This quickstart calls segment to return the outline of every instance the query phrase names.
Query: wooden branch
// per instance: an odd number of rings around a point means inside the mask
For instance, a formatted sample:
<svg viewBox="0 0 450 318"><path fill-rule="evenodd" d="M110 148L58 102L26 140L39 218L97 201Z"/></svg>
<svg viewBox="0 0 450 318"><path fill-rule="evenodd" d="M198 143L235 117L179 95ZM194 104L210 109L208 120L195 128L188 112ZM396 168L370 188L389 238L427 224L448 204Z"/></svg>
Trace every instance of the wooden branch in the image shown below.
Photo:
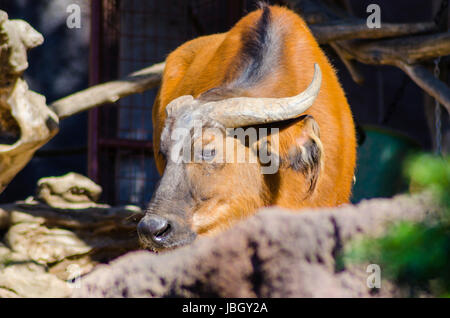
<svg viewBox="0 0 450 318"><path fill-rule="evenodd" d="M353 19L349 21L339 20L325 24L318 24L310 25L310 28L319 44L324 44L339 40L362 39L377 39L402 36L436 31L438 27L433 23L428 22L422 23L407 23L403 24L383 23L380 29L375 28L371 29L367 27L366 21L357 19Z"/></svg>
<svg viewBox="0 0 450 318"><path fill-rule="evenodd" d="M49 106L61 119L63 119L75 114L106 103L113 103L122 98L132 94L145 92L144 91L158 86L161 80L163 70L166 63L162 62L133 73L126 77L118 80L96 85L56 101Z"/></svg>
<svg viewBox="0 0 450 318"><path fill-rule="evenodd" d="M401 61L397 61L397 66L403 70L414 82L431 96L439 101L447 110L450 115L450 88L445 84L434 76L428 69L421 65L410 65Z"/></svg>
<svg viewBox="0 0 450 318"><path fill-rule="evenodd" d="M346 67L350 74L352 78L357 84L362 85L364 81L364 78L358 69L357 65L355 65L354 61L347 56L343 51L336 43L333 42L329 44L335 51Z"/></svg>
<svg viewBox="0 0 450 318"><path fill-rule="evenodd" d="M375 41L341 41L335 42L336 47L340 50L340 56L344 60L354 59L364 64L381 65L390 65L398 67L404 71L415 83L429 94L438 100L447 110L450 114L450 88L445 84L437 79L423 66L413 64L440 56L450 55L450 32L442 33L424 36L417 36L394 39Z"/></svg>
<svg viewBox="0 0 450 318"><path fill-rule="evenodd" d="M392 65L400 68L420 87L437 100L450 112L450 88L431 74L425 67L413 64L440 56L450 55L450 32L421 36L408 37L375 41L341 41L345 39L349 40L353 38L366 39L374 39L380 37L394 37L429 32L438 28L432 23L404 24L389 24L383 23L381 29L368 29L361 21L344 14L339 15L321 2L314 3L310 0L285 0L297 8L301 8L302 16L310 23L314 24L309 26L320 43L330 43L349 71L355 82L360 83L362 79L357 72L357 68L351 62L352 58L364 64L383 65Z"/></svg>
<svg viewBox="0 0 450 318"><path fill-rule="evenodd" d="M399 59L409 64L412 64L442 56L450 55L450 32L421 36L412 36L393 39L374 41L339 41L335 43L345 52L347 58L353 58L364 64L383 65L396 65Z"/></svg>

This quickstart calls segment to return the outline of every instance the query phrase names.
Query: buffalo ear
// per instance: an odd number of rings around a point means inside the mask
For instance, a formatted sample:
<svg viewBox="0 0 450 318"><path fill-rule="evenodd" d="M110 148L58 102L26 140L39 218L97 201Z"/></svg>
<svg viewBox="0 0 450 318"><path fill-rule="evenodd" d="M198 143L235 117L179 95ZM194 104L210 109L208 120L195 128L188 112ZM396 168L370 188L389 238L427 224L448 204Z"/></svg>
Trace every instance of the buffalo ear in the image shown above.
<svg viewBox="0 0 450 318"><path fill-rule="evenodd" d="M295 170L304 174L309 184L308 191L308 195L312 194L316 186L322 168L323 152L323 147L320 138L320 129L317 123L312 116L308 115L298 124L301 124L301 134L295 141L293 145L289 148L288 152L283 161L285 167Z"/></svg>

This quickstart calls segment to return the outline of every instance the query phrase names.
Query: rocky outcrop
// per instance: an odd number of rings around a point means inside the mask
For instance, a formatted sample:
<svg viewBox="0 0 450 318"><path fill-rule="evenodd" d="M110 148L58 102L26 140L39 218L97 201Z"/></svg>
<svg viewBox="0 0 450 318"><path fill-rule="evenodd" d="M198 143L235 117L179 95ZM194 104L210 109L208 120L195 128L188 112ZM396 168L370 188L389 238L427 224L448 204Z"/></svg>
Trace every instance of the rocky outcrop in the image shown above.
<svg viewBox="0 0 450 318"><path fill-rule="evenodd" d="M27 22L20 20L9 20L6 12L0 10L0 194L15 176L31 159L35 151L47 142L58 132L59 120L55 113L47 107L45 97L30 90L27 83L23 78L24 71L28 68L27 51L43 43L44 39L41 34L32 28Z"/></svg>
<svg viewBox="0 0 450 318"><path fill-rule="evenodd" d="M132 252L114 261L108 265L99 265L93 272L81 278L81 289L75 290L73 297L389 297L402 295L401 291L384 279L380 289L369 289L366 283L369 274L365 272L367 264L357 264L341 268L336 262L336 258L348 242L362 235L376 236L382 233L390 222L396 220L421 220L436 210L430 197L422 195L413 197L402 196L391 199L378 199L365 201L355 206L348 205L333 209L310 210L297 214L276 208L265 209L258 214L216 237L199 239L192 245L157 255L146 251Z"/></svg>
<svg viewBox="0 0 450 318"><path fill-rule="evenodd" d="M109 207L109 206L96 203L100 197L102 192L102 188L87 177L74 172L70 172L63 176L42 178L38 181L36 198L37 200L55 208L66 209L84 209L94 207Z"/></svg>
<svg viewBox="0 0 450 318"><path fill-rule="evenodd" d="M0 245L0 297L47 297L67 297L71 295L71 290L70 285L63 280L59 279L54 275L48 273L47 266L35 262L27 257L12 251L8 248Z"/></svg>
<svg viewBox="0 0 450 318"><path fill-rule="evenodd" d="M67 297L71 295L76 278L91 271L97 264L109 261L129 251L139 249L136 231L136 225L142 215L139 207L127 206L113 207L95 202L101 192L101 188L85 177L77 174L69 174L61 177L44 178L39 181L36 197L12 204L8 204L0 206L0 297Z"/></svg>

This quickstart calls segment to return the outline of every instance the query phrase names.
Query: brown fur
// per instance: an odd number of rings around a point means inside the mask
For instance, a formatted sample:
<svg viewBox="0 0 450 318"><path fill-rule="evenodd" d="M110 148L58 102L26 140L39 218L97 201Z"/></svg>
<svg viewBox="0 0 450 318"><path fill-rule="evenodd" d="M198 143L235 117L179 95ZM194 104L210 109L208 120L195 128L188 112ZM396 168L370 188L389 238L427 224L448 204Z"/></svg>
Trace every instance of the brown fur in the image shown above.
<svg viewBox="0 0 450 318"><path fill-rule="evenodd" d="M301 17L286 8L270 6L272 28L277 30L277 39L280 43L279 57L270 74L250 87L232 91L231 95L255 97L284 97L293 96L306 89L313 77L314 63L319 63L323 76L321 90L315 102L305 113L313 117L320 129L320 137L312 128L305 132L303 120L296 121L280 130L280 156L287 159L293 146L298 145L300 150L305 144L305 134L318 143L320 148L322 169L315 169L315 179L312 193L307 195L311 183L306 172L283 165L276 175L260 175L258 168L245 165L228 164L219 171L209 174L205 172L206 167L195 164L187 166L194 195L198 184L207 184L200 191L198 202L192 214L192 229L200 234L213 234L230 226L238 220L252 214L261 206L276 205L291 209L307 207L330 207L349 202L356 157L355 130L351 112L345 96L334 70ZM165 107L172 100L183 95L193 95L196 99L202 94L215 88L226 87L242 72L242 56L244 39L257 25L262 13L262 8L243 17L229 32L196 38L182 45L168 56L161 87L153 108L154 146L157 167L160 173L164 171L165 161L159 151L160 139L166 116ZM219 93L211 92L209 99L218 99ZM221 98L231 97L225 89Z"/></svg>

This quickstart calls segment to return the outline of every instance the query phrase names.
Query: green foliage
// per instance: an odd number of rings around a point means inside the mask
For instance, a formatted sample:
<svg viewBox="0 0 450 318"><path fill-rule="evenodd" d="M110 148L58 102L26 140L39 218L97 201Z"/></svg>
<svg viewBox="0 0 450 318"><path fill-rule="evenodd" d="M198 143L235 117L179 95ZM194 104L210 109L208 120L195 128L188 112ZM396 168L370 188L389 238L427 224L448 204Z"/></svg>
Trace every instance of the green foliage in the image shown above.
<svg viewBox="0 0 450 318"><path fill-rule="evenodd" d="M450 156L445 157L447 158L438 157L428 154L423 154L409 160L405 166L405 173L410 179L412 184L415 184L432 191L437 196L439 201L441 202L447 213L450 213Z"/></svg>
<svg viewBox="0 0 450 318"><path fill-rule="evenodd" d="M367 239L354 243L348 252L343 256L344 262L356 262L367 261L381 265L383 274L400 285L408 287L413 291L419 289L430 291L436 296L445 297L450 296L450 157L443 158L425 154L410 160L405 167L406 174L410 179L411 184L422 189L431 191L442 206L443 214L438 218L428 219L420 223L402 222L392 224L383 237L375 239Z"/></svg>

